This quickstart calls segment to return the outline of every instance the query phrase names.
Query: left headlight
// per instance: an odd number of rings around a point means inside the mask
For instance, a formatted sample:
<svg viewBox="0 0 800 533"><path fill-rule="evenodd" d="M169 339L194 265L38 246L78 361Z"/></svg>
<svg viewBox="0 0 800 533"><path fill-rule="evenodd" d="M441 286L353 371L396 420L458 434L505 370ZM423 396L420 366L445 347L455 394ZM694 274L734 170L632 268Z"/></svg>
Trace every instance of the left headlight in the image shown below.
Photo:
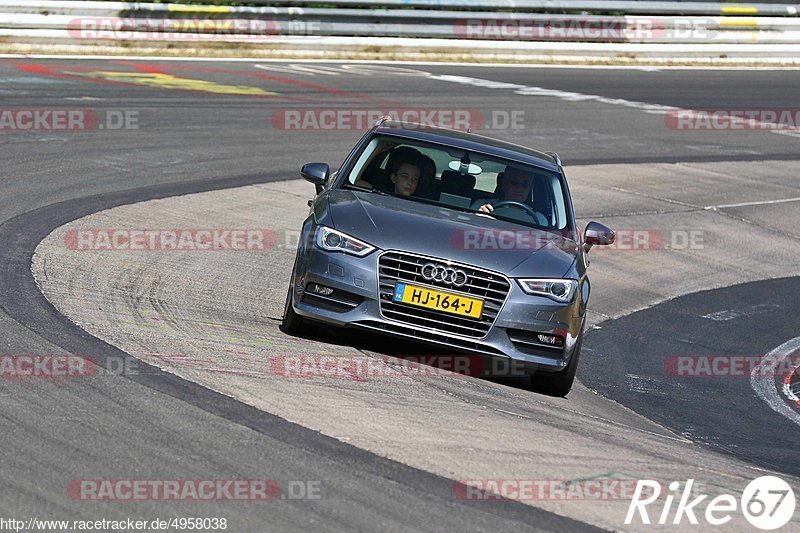
<svg viewBox="0 0 800 533"><path fill-rule="evenodd" d="M568 303L572 301L577 291L578 283L575 279L516 279L526 294L544 296L561 303Z"/></svg>
<svg viewBox="0 0 800 533"><path fill-rule="evenodd" d="M327 251L346 253L360 257L364 257L373 251L375 247L344 233L325 226L320 226L316 229L315 238L315 242L317 246Z"/></svg>

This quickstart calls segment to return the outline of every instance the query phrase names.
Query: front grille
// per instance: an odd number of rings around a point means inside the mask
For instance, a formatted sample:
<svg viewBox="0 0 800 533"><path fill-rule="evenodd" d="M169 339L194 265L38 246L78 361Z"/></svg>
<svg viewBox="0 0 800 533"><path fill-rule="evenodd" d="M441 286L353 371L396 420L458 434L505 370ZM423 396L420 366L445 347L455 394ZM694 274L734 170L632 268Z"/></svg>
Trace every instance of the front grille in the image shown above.
<svg viewBox="0 0 800 533"><path fill-rule="evenodd" d="M495 321L510 289L508 279L497 273L467 265L452 263L445 260L399 252L389 251L379 257L379 286L381 311L384 317L416 326L426 327L453 334L476 338L484 337ZM392 302L397 281L410 283L421 286L460 293L481 299L485 302L481 319L466 318L443 312ZM429 281L423 278L421 272L422 266L429 262L456 267L466 272L468 279L464 286L456 288L441 282Z"/></svg>

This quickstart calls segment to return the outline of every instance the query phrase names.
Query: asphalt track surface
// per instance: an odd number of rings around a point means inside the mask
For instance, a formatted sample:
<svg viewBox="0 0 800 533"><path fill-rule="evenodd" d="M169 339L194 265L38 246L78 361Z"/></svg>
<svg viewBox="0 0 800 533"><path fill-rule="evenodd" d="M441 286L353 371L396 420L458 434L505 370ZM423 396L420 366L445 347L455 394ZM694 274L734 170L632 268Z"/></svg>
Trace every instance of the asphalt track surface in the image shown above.
<svg viewBox="0 0 800 533"><path fill-rule="evenodd" d="M800 436L797 425L770 409L766 403L753 401L754 393L750 383L750 372L730 368L727 361L758 359L793 335L800 315L800 296L796 277L747 284L687 295L610 322L589 335L584 382L647 417L692 439L763 467L795 475L799 473L797 440ZM726 363L719 374L693 363L700 360L714 361L715 357ZM763 379L773 381L779 389L786 372L764 373ZM680 372L678 361L682 357L689 359ZM721 310L738 310L724 315L714 315ZM764 346L770 339L774 346ZM755 365L751 363L746 368L753 369Z"/></svg>
<svg viewBox="0 0 800 533"><path fill-rule="evenodd" d="M254 69L246 63L148 63L151 72L175 72L227 85L264 84L279 95L256 97L131 84L101 83L75 73L84 69L129 72L146 69L139 63L19 59L0 63L2 108L89 108L97 111L136 110L139 128L110 131L3 132L4 193L0 201L0 249L3 256L0 289L0 329L4 354L87 353L126 356L92 337L57 313L38 291L28 269L34 248L50 231L76 218L117 205L295 177L298 164L312 159L339 162L361 132L287 132L273 126L274 112L309 105L343 108L375 99L377 105L516 110L523 104L511 92L370 71L307 74ZM572 530L587 526L511 501L489 507L473 507L452 498L452 481L393 462L290 423L173 376L148 368L136 378L109 376L53 383L1 382L3 442L6 452L0 480L3 516L70 518L175 515L177 507L165 502L135 502L103 507L67 498L65 486L70 479L112 477L118 463L134 464L141 478L251 478L254 471L277 480L324 479L330 493L317 502L278 501L266 509L245 502L232 511L223 501L203 508L203 516L231 514L237 530L287 529L402 530L436 530L533 529ZM743 161L791 161L800 159L796 137L757 132L675 132L663 127L663 118L601 103L589 112L563 99L526 108L526 127L520 131L497 131L497 136L558 151L566 164ZM797 72L552 69L517 69L425 66L427 72L475 77L677 107L796 108ZM632 393L621 380L625 369L607 366L584 379L601 393L670 428L713 445L743 460L797 475L797 428L769 413L722 409L699 423L695 411L749 394L745 380L720 381L712 394L698 379L690 383L692 394L673 412L666 412L658 397ZM745 336L736 322L712 324L741 334L709 328L692 313L670 326L689 339L709 339L721 352L764 353L796 334L796 310L789 297L779 319L764 313ZM647 343L651 335L675 339L675 331L646 313L676 313L672 308L657 307L609 323L586 339L590 351L635 367L634 340ZM724 308L730 298L749 301L771 292L744 286L713 294ZM751 433L731 430L742 416L758 416L765 425L751 428L763 435L770 428L781 437L753 439ZM665 342L652 361L663 366L663 356L685 353ZM795 280L788 280L781 296L797 290ZM681 300L664 305L685 309Z"/></svg>

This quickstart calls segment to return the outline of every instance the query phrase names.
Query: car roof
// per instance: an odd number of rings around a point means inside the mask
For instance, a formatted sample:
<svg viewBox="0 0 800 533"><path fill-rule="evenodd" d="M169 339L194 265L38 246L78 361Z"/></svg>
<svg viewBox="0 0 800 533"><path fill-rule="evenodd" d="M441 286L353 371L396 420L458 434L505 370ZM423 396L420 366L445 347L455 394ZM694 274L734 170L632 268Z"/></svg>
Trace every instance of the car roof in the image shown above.
<svg viewBox="0 0 800 533"><path fill-rule="evenodd" d="M473 133L406 122L387 120L378 123L373 130L377 133L417 140L443 144L470 151L480 152L542 167L556 172L560 172L560 162L555 154L545 153L519 145Z"/></svg>

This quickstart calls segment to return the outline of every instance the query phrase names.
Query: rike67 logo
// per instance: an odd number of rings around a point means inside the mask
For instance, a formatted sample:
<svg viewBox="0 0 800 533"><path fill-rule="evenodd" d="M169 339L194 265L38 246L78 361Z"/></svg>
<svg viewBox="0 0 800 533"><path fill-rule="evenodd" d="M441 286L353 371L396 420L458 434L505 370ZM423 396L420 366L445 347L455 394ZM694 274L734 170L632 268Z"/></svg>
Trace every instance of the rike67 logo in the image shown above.
<svg viewBox="0 0 800 533"><path fill-rule="evenodd" d="M738 499L730 494L717 495L705 504L705 510L701 515L702 504L710 495L693 493L694 479L688 479L681 490L681 483L677 481L671 482L668 487L669 491L663 499L663 506L652 521L647 508L662 497L662 486L660 482L652 480L638 480L625 520L626 525L632 524L637 516L642 524L675 525L683 525L685 519L692 525L699 525L698 515L703 518L708 525L719 526L726 524L732 520L733 514L739 510L751 525L761 530L776 530L786 525L794 515L796 503L794 492L788 483L775 476L762 476L752 481L747 485ZM658 512L658 508L649 510ZM678 504L673 509L676 499ZM653 507L660 507L660 503Z"/></svg>

